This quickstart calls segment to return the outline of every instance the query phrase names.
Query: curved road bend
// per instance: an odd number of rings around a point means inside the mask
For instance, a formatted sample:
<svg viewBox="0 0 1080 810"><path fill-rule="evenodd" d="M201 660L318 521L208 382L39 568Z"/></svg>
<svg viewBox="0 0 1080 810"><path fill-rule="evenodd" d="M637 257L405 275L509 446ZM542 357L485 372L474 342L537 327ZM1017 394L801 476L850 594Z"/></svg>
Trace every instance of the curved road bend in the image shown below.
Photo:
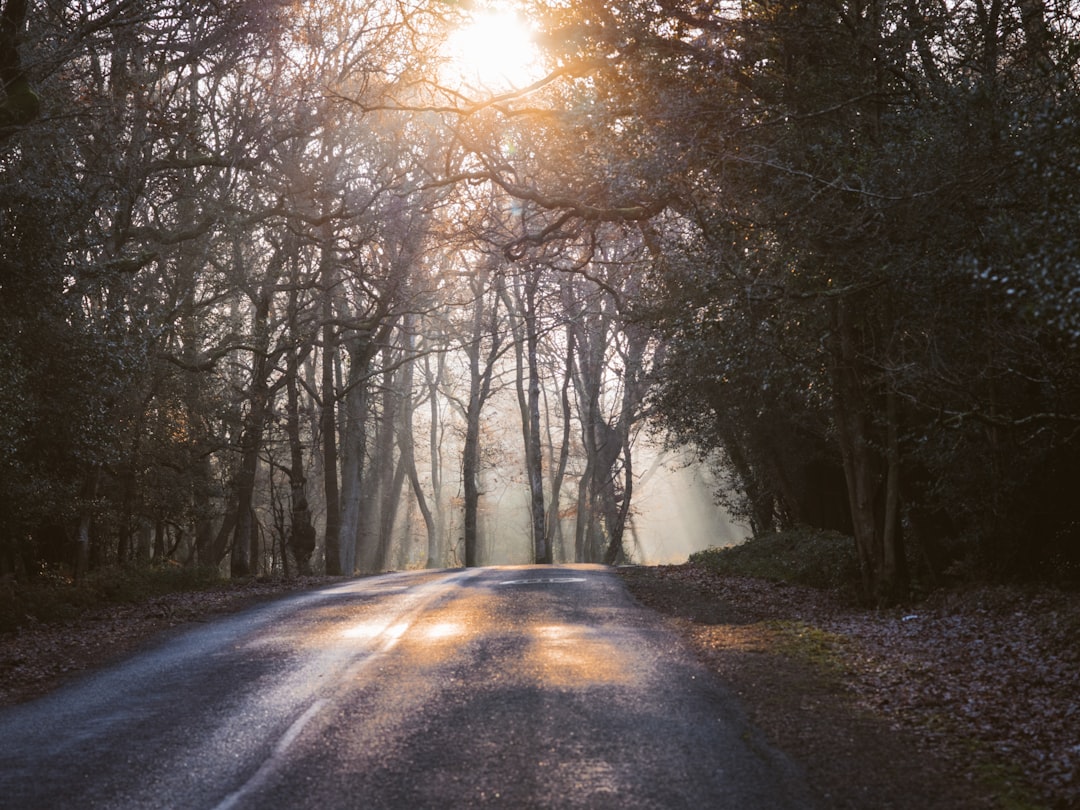
<svg viewBox="0 0 1080 810"><path fill-rule="evenodd" d="M0 807L21 810L183 808L202 810L338 808L694 808L807 808L814 803L796 768L762 741L726 691L649 612L635 604L611 570L592 566L514 567L392 574L299 594L169 636L164 642L114 667L99 671L39 700L0 712Z"/></svg>

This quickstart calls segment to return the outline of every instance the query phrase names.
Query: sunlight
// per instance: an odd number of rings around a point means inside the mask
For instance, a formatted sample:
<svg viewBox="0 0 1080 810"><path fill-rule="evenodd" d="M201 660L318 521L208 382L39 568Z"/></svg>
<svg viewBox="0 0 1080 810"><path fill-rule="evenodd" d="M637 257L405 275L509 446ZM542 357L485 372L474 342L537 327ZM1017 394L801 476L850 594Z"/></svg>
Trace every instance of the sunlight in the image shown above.
<svg viewBox="0 0 1080 810"><path fill-rule="evenodd" d="M401 622L391 625L383 621L370 621L351 626L342 633L343 638L373 639L381 636L391 641L397 641L409 628L409 622Z"/></svg>
<svg viewBox="0 0 1080 810"><path fill-rule="evenodd" d="M460 624L452 622L441 622L420 630L420 635L430 641L455 637L465 634L466 628Z"/></svg>
<svg viewBox="0 0 1080 810"><path fill-rule="evenodd" d="M626 682L634 676L626 664L626 657L613 641L592 628L563 624L559 625L543 625L535 628L530 646L522 657L519 672L526 677L532 677L542 684L564 687L580 687L587 684L609 684Z"/></svg>
<svg viewBox="0 0 1080 810"><path fill-rule="evenodd" d="M460 82L469 88L490 91L504 91L523 87L540 78L539 52L534 42L530 28L520 16L509 10L487 9L472 14L470 22L450 35L444 47L448 62L444 70L444 80L453 83Z"/></svg>
<svg viewBox="0 0 1080 810"><path fill-rule="evenodd" d="M387 626L385 622L364 622L347 628L342 634L343 637L348 638L370 639L376 637L385 630Z"/></svg>

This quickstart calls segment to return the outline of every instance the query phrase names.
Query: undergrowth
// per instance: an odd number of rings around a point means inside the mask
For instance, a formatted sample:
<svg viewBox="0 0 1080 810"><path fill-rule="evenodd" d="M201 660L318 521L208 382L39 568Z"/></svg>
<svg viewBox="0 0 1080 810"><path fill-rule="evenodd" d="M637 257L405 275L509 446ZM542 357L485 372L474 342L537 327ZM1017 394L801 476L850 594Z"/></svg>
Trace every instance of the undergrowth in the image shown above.
<svg viewBox="0 0 1080 810"><path fill-rule="evenodd" d="M83 611L101 605L135 603L169 593L206 589L222 582L214 571L173 566L160 567L110 568L92 572L78 585L59 575L47 573L29 584L6 581L0 584L0 632L12 632L23 626L39 623L61 622L75 618Z"/></svg>
<svg viewBox="0 0 1080 810"><path fill-rule="evenodd" d="M796 529L754 537L739 545L720 548L712 548L692 554L689 559L691 563L723 575L753 577L779 582L787 582L841 592L854 592L858 586L858 570L852 539L839 533L805 528Z"/></svg>

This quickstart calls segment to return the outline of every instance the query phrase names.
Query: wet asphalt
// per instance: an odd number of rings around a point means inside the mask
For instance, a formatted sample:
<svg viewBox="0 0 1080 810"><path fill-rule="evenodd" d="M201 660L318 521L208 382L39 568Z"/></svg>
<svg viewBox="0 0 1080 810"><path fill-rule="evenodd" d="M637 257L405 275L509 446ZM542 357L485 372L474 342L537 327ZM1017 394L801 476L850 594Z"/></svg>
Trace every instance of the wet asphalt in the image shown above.
<svg viewBox="0 0 1080 810"><path fill-rule="evenodd" d="M797 766L766 744L721 682L701 666L655 615L634 603L612 570L597 566L511 567L390 574L287 597L251 610L178 631L120 664L91 674L39 700L0 711L0 808L56 810L62 808L243 810L370 808L726 808L774 810L815 806Z"/></svg>

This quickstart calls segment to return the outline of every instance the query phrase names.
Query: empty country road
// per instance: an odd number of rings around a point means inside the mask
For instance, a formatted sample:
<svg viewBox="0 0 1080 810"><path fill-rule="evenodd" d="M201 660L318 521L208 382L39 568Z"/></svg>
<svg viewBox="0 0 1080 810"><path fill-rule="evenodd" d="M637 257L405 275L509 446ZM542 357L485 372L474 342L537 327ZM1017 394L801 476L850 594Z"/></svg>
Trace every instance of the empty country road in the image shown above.
<svg viewBox="0 0 1080 810"><path fill-rule="evenodd" d="M0 808L197 808L201 810L288 808L722 808L807 808L813 803L796 767L764 743L719 681L699 664L655 615L634 603L611 570L597 566L525 566L394 574L357 580L283 599L174 634L117 666L93 673L39 700L0 711Z"/></svg>

